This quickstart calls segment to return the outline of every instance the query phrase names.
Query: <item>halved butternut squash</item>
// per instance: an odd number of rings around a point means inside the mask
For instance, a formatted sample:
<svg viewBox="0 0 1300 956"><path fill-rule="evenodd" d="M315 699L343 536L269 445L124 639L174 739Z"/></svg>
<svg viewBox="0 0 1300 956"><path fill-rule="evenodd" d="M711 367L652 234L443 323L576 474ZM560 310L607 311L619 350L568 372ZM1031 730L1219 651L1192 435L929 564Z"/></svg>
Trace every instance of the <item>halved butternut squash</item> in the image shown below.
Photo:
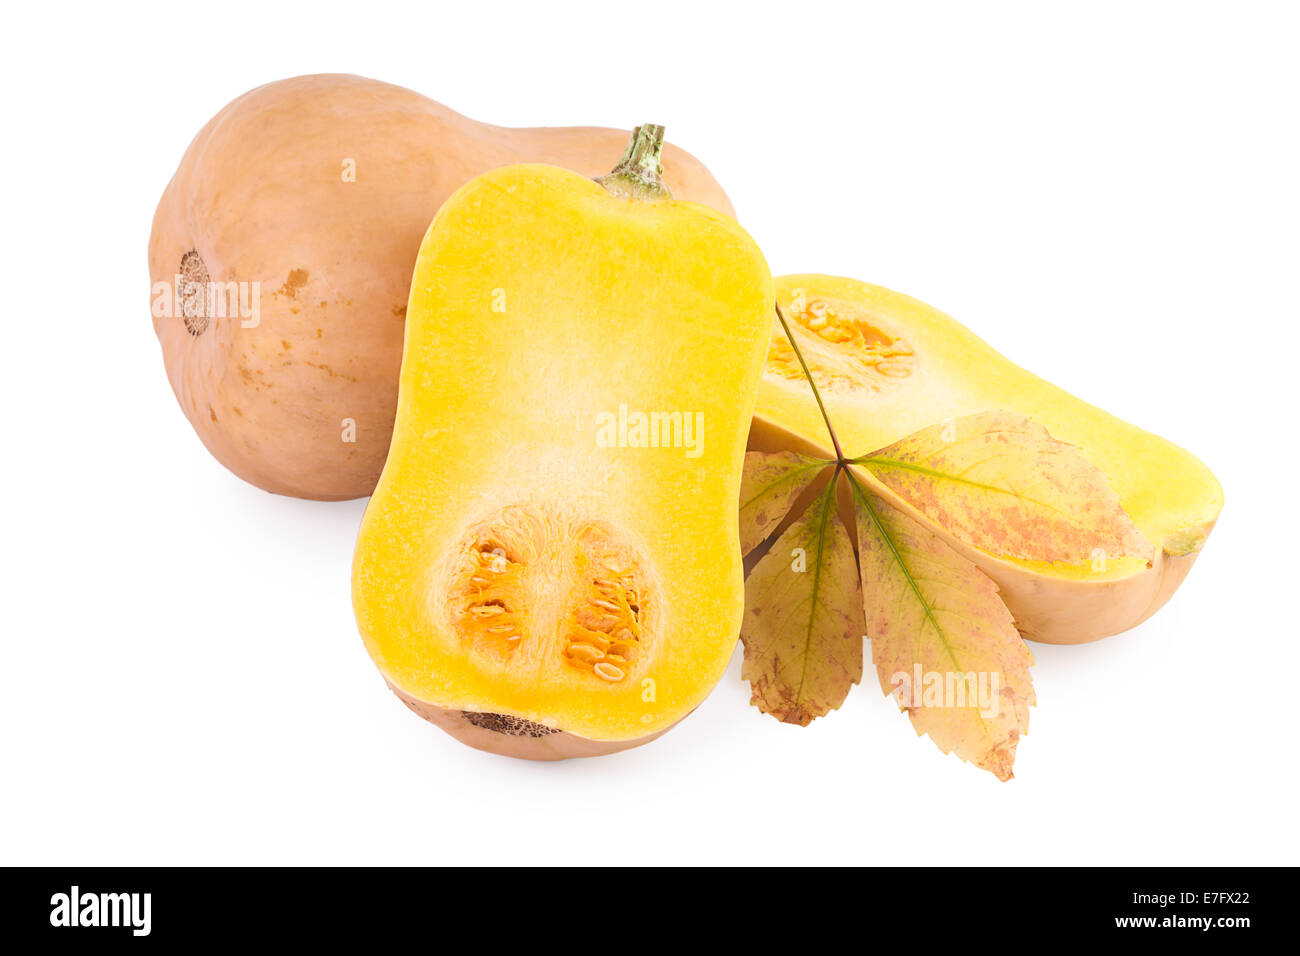
<svg viewBox="0 0 1300 956"><path fill-rule="evenodd" d="M411 286L396 422L391 451L361 527L354 564L354 607L365 645L389 685L410 708L474 747L534 759L592 755L645 743L695 709L720 677L735 646L744 603L736 514L744 447L774 307L770 274L756 245L731 218L697 204L671 200L655 175L662 129L646 126L614 175L598 183L554 167L518 164L477 177L447 201L423 240Z"/></svg>
<svg viewBox="0 0 1300 956"><path fill-rule="evenodd" d="M929 425L984 411L1006 409L1043 424L1054 438L1075 445L1104 472L1130 518L1159 552L1151 564L1136 558L1104 558L1083 564L1053 564L1004 558L949 540L994 579L1024 636L1050 643L1083 643L1131 628L1161 607L1186 576L1224 504L1221 486L1207 467L1188 452L1076 398L1008 361L958 322L913 298L856 280L823 275L793 275L777 278L777 295L847 455L858 456L879 449ZM826 427L790 342L777 324L761 385L750 441L752 450L799 450L830 456Z"/></svg>

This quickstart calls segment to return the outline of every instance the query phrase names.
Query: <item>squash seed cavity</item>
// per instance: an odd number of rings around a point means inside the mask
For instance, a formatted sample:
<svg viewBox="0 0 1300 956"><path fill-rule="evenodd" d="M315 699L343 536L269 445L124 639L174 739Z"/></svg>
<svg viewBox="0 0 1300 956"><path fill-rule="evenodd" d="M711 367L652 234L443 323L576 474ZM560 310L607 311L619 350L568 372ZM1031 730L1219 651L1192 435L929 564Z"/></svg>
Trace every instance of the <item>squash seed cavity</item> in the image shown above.
<svg viewBox="0 0 1300 956"><path fill-rule="evenodd" d="M499 666L538 667L540 673L567 673L588 678L592 688L618 686L645 667L655 613L649 577L636 550L606 523L576 520L557 514L542 515L528 506L514 505L476 526L465 538L451 576L449 609L453 628L467 647Z"/></svg>
<svg viewBox="0 0 1300 956"><path fill-rule="evenodd" d="M647 589L630 554L604 528L588 527L580 538L577 565L579 579L572 614L565 632L564 659L569 666L609 684L617 684L625 680L635 664L640 660L647 607Z"/></svg>
<svg viewBox="0 0 1300 956"><path fill-rule="evenodd" d="M831 392L884 392L912 374L918 363L914 349L906 340L882 327L879 321L857 305L824 298L813 298L802 301L802 308L789 307L786 316L818 389ZM790 341L778 322L775 326L766 364L766 373L786 379L803 381L804 374Z"/></svg>
<svg viewBox="0 0 1300 956"><path fill-rule="evenodd" d="M456 626L463 639L478 651L506 659L513 655L523 638L524 621L520 612L524 567L516 551L507 547L498 537L486 535L478 538L462 556L460 574L461 584L453 606Z"/></svg>

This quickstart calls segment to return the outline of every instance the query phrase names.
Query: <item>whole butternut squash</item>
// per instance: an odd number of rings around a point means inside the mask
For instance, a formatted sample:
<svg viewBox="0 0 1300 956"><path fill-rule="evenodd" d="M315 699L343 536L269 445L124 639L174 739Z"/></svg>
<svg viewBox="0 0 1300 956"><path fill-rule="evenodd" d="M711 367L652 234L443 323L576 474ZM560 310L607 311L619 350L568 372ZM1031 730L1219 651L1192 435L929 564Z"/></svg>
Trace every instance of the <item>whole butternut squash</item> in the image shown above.
<svg viewBox="0 0 1300 956"><path fill-rule="evenodd" d="M353 75L315 75L284 80L255 89L230 103L196 135L156 209L149 249L153 317L172 389L193 427L212 454L234 473L269 492L332 501L370 495L385 462L396 406L409 284L421 239L444 200L460 186L487 170L520 162L549 163L591 178L607 171L627 141L628 132L590 127L511 129L478 123L407 89ZM670 145L663 153L664 180L675 195L733 214L725 194L699 161Z"/></svg>

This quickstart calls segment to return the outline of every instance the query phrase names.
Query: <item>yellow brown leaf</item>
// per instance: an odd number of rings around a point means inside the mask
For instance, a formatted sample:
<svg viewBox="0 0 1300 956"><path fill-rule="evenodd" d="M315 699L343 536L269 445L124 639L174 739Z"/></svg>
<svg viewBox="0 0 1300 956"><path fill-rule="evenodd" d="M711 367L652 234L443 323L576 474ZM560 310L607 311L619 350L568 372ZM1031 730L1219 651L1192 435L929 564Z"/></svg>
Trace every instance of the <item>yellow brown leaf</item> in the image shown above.
<svg viewBox="0 0 1300 956"><path fill-rule="evenodd" d="M993 554L1029 560L1076 563L1104 558L1136 557L1152 560L1153 547L1130 520L1104 475L1076 447L1053 439L1044 427L1021 416L994 410L930 426L857 461L904 500L958 539Z"/></svg>
<svg viewBox="0 0 1300 956"><path fill-rule="evenodd" d="M744 649L742 677L751 683L753 705L784 722L804 725L840 706L852 685L861 679L863 663L863 614L860 586L851 538L836 509L833 481L809 508L786 530L753 569L746 583L746 606L741 633Z"/></svg>
<svg viewBox="0 0 1300 956"><path fill-rule="evenodd" d="M856 517L865 622L880 686L887 695L893 695L908 714L918 734L927 734L942 751L958 755L1005 781L1011 777L1018 740L1028 731L1029 707L1035 700L1029 668L1033 660L994 584L976 566L948 546L937 533L886 502L850 473Z"/></svg>
<svg viewBox="0 0 1300 956"><path fill-rule="evenodd" d="M745 556L768 537L786 516L797 499L831 463L793 452L766 453L760 452L746 452L741 486L739 515L741 551Z"/></svg>

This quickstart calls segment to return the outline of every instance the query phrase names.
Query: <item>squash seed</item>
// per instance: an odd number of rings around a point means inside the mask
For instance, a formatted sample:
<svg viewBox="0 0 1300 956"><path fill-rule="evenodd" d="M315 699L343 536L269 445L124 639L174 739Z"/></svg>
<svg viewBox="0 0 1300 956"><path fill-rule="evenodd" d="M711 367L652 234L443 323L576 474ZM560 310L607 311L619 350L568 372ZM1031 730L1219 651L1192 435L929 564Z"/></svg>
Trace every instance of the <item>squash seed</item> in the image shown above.
<svg viewBox="0 0 1300 956"><path fill-rule="evenodd" d="M603 679L607 681L614 682L622 680L625 675L623 670L615 665L606 661L602 661L595 664L593 668L595 674Z"/></svg>
<svg viewBox="0 0 1300 956"><path fill-rule="evenodd" d="M596 647L585 643L570 644L566 652L570 657L590 663L594 663L599 661L604 657L604 653Z"/></svg>

